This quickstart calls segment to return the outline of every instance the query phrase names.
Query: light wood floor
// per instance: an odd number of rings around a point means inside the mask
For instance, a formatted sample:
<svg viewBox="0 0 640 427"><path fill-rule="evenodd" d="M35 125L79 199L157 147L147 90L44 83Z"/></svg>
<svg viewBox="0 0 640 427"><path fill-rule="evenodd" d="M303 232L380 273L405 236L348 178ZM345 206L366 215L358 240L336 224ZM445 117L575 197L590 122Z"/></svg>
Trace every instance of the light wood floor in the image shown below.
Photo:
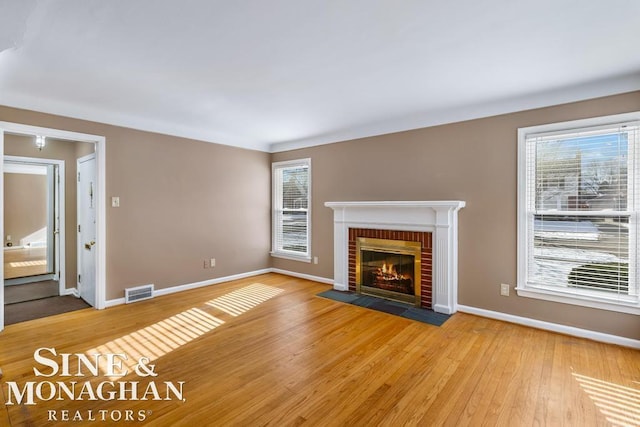
<svg viewBox="0 0 640 427"><path fill-rule="evenodd" d="M4 251L4 279L10 279L45 274L48 272L46 256L46 247L10 249Z"/></svg>
<svg viewBox="0 0 640 427"><path fill-rule="evenodd" d="M545 426L640 425L640 351L542 331L459 313L451 317L441 328L317 297L317 293L329 286L275 274L269 274L98 311L91 309L9 326L0 335L0 367L4 372L1 401L6 401L8 380L22 385L29 381L71 381L61 377L35 377L34 366L47 373L52 369L33 361L34 349L53 346L58 353L126 353L135 360L147 355L158 376L141 378L131 368L128 376L113 381L139 381L142 390L152 378L156 383L184 381L183 401L87 401L53 400L32 405L0 406L0 425L25 426L57 425L46 423L48 411L70 410L70 416L88 417L87 410L121 411L124 420L126 410L142 411L146 421L119 425L183 426L263 426L311 425L334 426L464 425ZM109 381L108 376L71 378L79 383L89 379L94 383Z"/></svg>

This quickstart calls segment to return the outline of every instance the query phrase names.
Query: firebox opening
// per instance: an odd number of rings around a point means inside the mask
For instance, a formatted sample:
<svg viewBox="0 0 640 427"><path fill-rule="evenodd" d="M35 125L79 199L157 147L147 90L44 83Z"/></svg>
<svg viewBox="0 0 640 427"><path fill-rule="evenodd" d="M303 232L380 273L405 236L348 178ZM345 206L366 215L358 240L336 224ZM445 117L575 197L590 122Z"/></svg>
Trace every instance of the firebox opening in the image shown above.
<svg viewBox="0 0 640 427"><path fill-rule="evenodd" d="M413 256L409 255L396 254L366 250L362 252L362 285L372 287L398 292L410 295L414 295L414 280L413 273L415 260Z"/></svg>
<svg viewBox="0 0 640 427"><path fill-rule="evenodd" d="M419 305L420 303L420 256L421 246L420 242L365 238L358 238L356 254L356 292Z"/></svg>

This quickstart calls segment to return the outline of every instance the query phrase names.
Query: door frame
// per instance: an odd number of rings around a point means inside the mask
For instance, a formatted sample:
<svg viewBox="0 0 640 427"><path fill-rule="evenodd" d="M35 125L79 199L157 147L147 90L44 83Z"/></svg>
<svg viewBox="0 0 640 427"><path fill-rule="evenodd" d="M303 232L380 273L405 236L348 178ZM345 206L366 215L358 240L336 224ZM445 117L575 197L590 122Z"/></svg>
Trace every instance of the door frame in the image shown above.
<svg viewBox="0 0 640 427"><path fill-rule="evenodd" d="M0 122L0 151L4 156L4 133L32 136L39 135L52 138L83 142L95 143L96 167L96 232L97 236L96 251L96 309L105 309L106 279L106 138L102 136L22 124L9 122ZM0 236L4 236L4 164L0 161ZM0 332L4 327L4 285L0 290ZM4 253L0 250L0 277L4 278Z"/></svg>
<svg viewBox="0 0 640 427"><path fill-rule="evenodd" d="M54 199L47 202L49 208L53 207L54 214L53 219L48 214L47 225L49 228L48 233L53 236L55 251L53 261L55 268L53 274L53 278L59 280L59 295L70 294L66 290L66 266L65 262L66 258L65 209L65 160L39 158L3 155L3 167L5 162L17 164L31 164L57 167L57 171L58 181L53 176L54 182L49 182L50 177L48 176L48 183L47 198L51 199L51 186L53 186ZM47 248L47 259L50 259L50 248ZM59 230L56 236L55 229Z"/></svg>

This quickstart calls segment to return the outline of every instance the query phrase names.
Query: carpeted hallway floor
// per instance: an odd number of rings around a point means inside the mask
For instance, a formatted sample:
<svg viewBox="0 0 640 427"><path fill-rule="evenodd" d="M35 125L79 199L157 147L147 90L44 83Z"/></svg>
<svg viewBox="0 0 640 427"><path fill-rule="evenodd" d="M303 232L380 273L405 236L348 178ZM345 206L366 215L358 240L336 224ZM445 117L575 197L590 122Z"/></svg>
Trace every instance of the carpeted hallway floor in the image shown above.
<svg viewBox="0 0 640 427"><path fill-rule="evenodd" d="M59 295L59 282L52 280L47 280L38 282L16 285L5 286L4 291L4 298L5 304L11 304L28 301L51 297Z"/></svg>
<svg viewBox="0 0 640 427"><path fill-rule="evenodd" d="M91 306L81 299L73 296L59 296L59 284L57 281L49 280L27 284L4 286L4 292L5 306L4 304L5 325L13 324L26 321L90 307Z"/></svg>
<svg viewBox="0 0 640 427"><path fill-rule="evenodd" d="M5 325L8 325L35 319L91 307L91 306L81 299L73 296L55 296L57 297L44 298L36 300L10 304L5 304L4 309L5 321Z"/></svg>

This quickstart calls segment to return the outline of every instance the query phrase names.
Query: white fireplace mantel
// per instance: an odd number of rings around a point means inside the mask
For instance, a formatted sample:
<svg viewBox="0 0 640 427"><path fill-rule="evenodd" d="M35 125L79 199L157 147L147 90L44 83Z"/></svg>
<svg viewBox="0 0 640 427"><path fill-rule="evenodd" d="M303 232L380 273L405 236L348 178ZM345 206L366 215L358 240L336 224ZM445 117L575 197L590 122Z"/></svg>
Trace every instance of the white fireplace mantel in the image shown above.
<svg viewBox="0 0 640 427"><path fill-rule="evenodd" d="M353 202L326 202L324 205L334 210L334 289L344 291L348 290L348 260L349 228L361 228L427 232L433 232L433 310L442 313L451 314L457 311L457 272L458 256L457 245L458 211L465 206L465 201L367 201Z"/></svg>

